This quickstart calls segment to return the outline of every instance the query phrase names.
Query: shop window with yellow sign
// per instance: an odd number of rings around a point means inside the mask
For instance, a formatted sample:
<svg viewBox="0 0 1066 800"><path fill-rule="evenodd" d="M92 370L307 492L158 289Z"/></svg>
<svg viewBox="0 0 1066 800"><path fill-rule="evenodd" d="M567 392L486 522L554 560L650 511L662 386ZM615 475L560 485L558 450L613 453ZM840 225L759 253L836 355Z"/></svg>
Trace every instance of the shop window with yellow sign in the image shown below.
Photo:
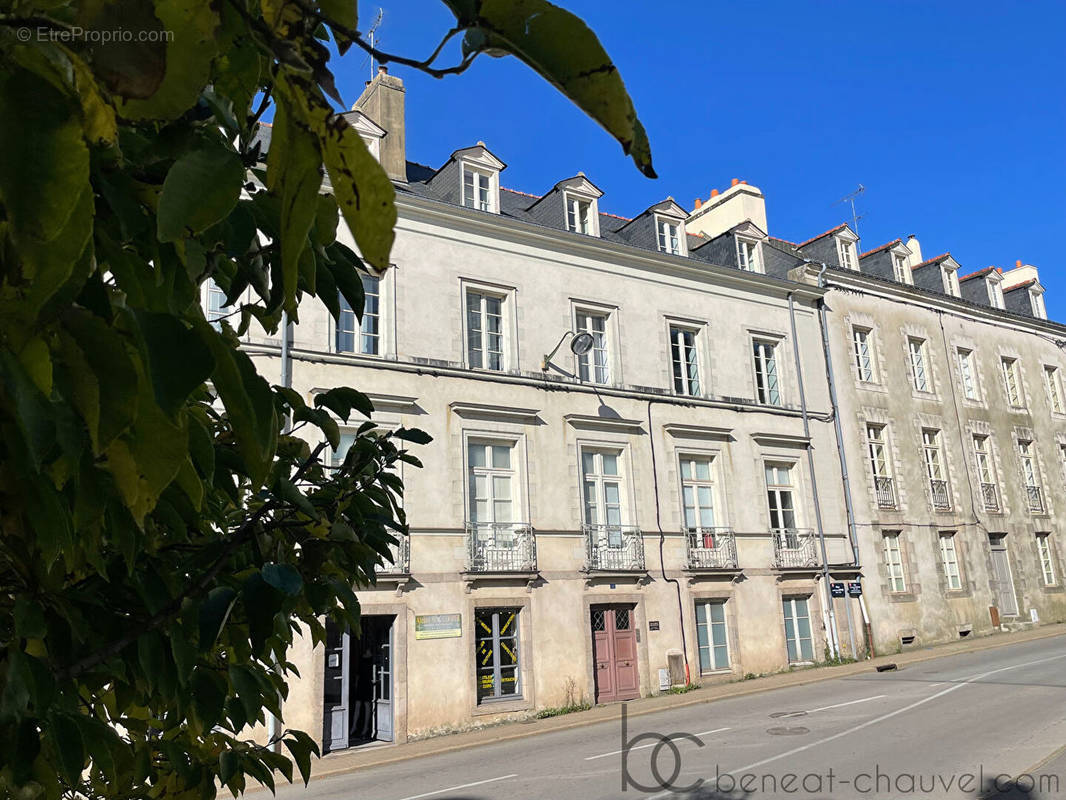
<svg viewBox="0 0 1066 800"><path fill-rule="evenodd" d="M476 610L475 621L477 676L477 692L478 702L495 699L520 696L518 623L519 609L511 608L485 608Z"/></svg>

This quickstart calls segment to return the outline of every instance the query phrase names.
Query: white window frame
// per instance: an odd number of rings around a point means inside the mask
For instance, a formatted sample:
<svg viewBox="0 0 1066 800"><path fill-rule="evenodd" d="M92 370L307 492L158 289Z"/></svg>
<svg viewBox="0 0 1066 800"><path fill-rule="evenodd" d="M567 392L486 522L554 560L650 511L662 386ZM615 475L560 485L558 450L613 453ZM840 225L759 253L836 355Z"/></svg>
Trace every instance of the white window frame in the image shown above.
<svg viewBox="0 0 1066 800"><path fill-rule="evenodd" d="M769 458L763 460L763 469L767 498L768 527L772 531L796 530L801 527L800 510L797 500L800 495L796 479L797 464L793 462ZM781 483L778 479L780 472L785 472L787 483ZM792 525L785 524L790 514L792 518ZM769 473L772 469L775 481L771 482ZM778 524L775 525L775 511Z"/></svg>
<svg viewBox="0 0 1066 800"><path fill-rule="evenodd" d="M512 524L523 520L522 506L521 459L515 438L498 438L470 432L466 437L465 458L466 493L467 497L465 513L468 522L486 524ZM475 482L478 478L484 478L489 488L488 496L490 520L477 518L476 507ZM510 519L497 519L496 504L505 500L496 496L496 478L506 478L509 485L509 497L505 499L511 508ZM508 467L495 466L495 453L492 448L505 448L508 452ZM486 453L486 464L476 466L472 463L474 448L481 448Z"/></svg>
<svg viewBox="0 0 1066 800"><path fill-rule="evenodd" d="M765 405L779 407L784 405L782 386L782 366L778 351L782 340L753 334L750 341L751 345L754 394L756 402ZM773 375L775 383L772 388L769 379ZM768 347L770 354L769 358L765 352Z"/></svg>
<svg viewBox="0 0 1066 800"><path fill-rule="evenodd" d="M956 351L964 398L973 401L980 401L980 394L977 377L976 355L974 350L957 346Z"/></svg>
<svg viewBox="0 0 1066 800"><path fill-rule="evenodd" d="M1056 366L1044 364L1043 371L1045 387L1052 412L1058 414L1063 414L1066 410L1066 400L1064 398L1060 370Z"/></svg>
<svg viewBox="0 0 1066 800"><path fill-rule="evenodd" d="M876 365L874 333L873 329L860 326L852 326L853 354L858 380L862 383L875 384L879 382Z"/></svg>
<svg viewBox="0 0 1066 800"><path fill-rule="evenodd" d="M678 454L678 472L681 528L688 533L696 533L707 528L727 527L723 524L725 517L721 507L716 454L710 453L683 452ZM699 479L696 462L706 462L708 466L708 479ZM699 499L700 488L710 491L710 504L706 509ZM712 524L708 527L702 524L703 510L709 510ZM687 510L692 507L695 524L689 524ZM686 496L686 490L691 490L691 506ZM685 477L685 464L689 465L689 477Z"/></svg>
<svg viewBox="0 0 1066 800"><path fill-rule="evenodd" d="M899 253L892 253L894 275L897 281L909 285L913 285L913 278L907 256Z"/></svg>
<svg viewBox="0 0 1066 800"><path fill-rule="evenodd" d="M629 525L630 513L627 474L627 451L625 447L600 444L583 444L578 447L582 520L585 525L617 527L618 531L608 531L608 546L619 548L623 546L622 528ZM612 504L608 503L606 492L608 484L617 484L618 502L618 522L609 521L609 511ZM611 475L604 471L603 459L605 455L615 456L617 466L617 475ZM595 519L591 519L588 489L592 483ZM585 469L585 455L592 455L594 471L590 472Z"/></svg>
<svg viewBox="0 0 1066 800"><path fill-rule="evenodd" d="M972 439L975 457L975 467L980 483L997 486L995 467L992 458L990 434L973 434Z"/></svg>
<svg viewBox="0 0 1066 800"><path fill-rule="evenodd" d="M615 309L580 304L573 307L572 318L573 330L578 333L587 331L594 337L594 347L584 355L575 354L575 375L583 382L596 385L610 385L614 382L616 361L614 354L616 336ZM604 370L603 380L599 380L597 375L596 352L603 352L605 362L602 366ZM603 331L597 331L592 323L593 318L603 318Z"/></svg>
<svg viewBox="0 0 1066 800"><path fill-rule="evenodd" d="M912 387L914 391L923 394L934 394L927 340L910 335L907 339L907 349L909 362L911 367Z"/></svg>
<svg viewBox="0 0 1066 800"><path fill-rule="evenodd" d="M946 588L950 591L958 591L962 590L961 572L955 540L956 532L939 533L939 547L942 570L945 576Z"/></svg>
<svg viewBox="0 0 1066 800"><path fill-rule="evenodd" d="M340 319L334 322L333 339L334 352L375 357L383 357L385 350L385 317L383 313L385 293L385 280L383 275L371 272L359 274L364 290L364 297L376 297L376 309L369 312L365 301L361 320L350 307L343 295L338 292L338 301L341 310ZM349 349L340 347L340 338L342 334L352 335L355 348ZM367 338L371 338L376 346L374 353L363 349ZM368 324L372 319L377 321L376 333L367 332ZM354 323L351 330L345 330L342 326L348 318L346 315L351 315L350 320ZM367 292L367 281L375 281L376 292Z"/></svg>
<svg viewBox="0 0 1066 800"><path fill-rule="evenodd" d="M1018 358L1008 357L1001 357L1001 370L1005 395L1009 406L1013 408L1026 408L1020 374Z"/></svg>
<svg viewBox="0 0 1066 800"><path fill-rule="evenodd" d="M882 533L882 559L888 581L889 589L892 593L906 593L907 585L901 542L901 533L896 531Z"/></svg>
<svg viewBox="0 0 1066 800"><path fill-rule="evenodd" d="M838 253L838 257L842 268L852 271L858 271L858 266L854 242L841 238L837 238Z"/></svg>
<svg viewBox="0 0 1066 800"><path fill-rule="evenodd" d="M924 457L928 479L931 481L935 480L946 481L942 458L941 430L932 428L923 428L921 432L923 445Z"/></svg>
<svg viewBox="0 0 1066 800"><path fill-rule="evenodd" d="M484 288L479 286L463 285L464 362L469 369L476 369L491 372L507 372L510 367L509 360L509 331L507 306L509 298L508 293ZM499 316L499 351L489 349L491 333L486 324L490 316ZM471 309L470 302L472 297L477 297L477 313L480 324L479 329L475 332L470 324ZM499 367L489 366L489 354L499 352ZM497 301L499 305L499 315L491 315L489 307L491 301ZM476 338L477 349L481 354L481 364L475 364L473 357Z"/></svg>
<svg viewBox="0 0 1066 800"><path fill-rule="evenodd" d="M461 162L460 179L461 204L465 207L492 213L496 212L496 199L498 195L498 173L492 170L476 166L466 162ZM475 193L473 197L468 195L467 180L468 175L472 176L473 189ZM485 196L483 200L476 195L484 190ZM484 188L480 183L483 178L485 182Z"/></svg>
<svg viewBox="0 0 1066 800"><path fill-rule="evenodd" d="M684 220L656 214L653 216L655 224L657 247L660 252L684 257L687 253L685 236ZM669 233L671 228L674 234Z"/></svg>
<svg viewBox="0 0 1066 800"><path fill-rule="evenodd" d="M1002 310L1005 309L1005 300L1002 288L1001 282L997 280L986 278L986 282L990 305L994 308Z"/></svg>
<svg viewBox="0 0 1066 800"><path fill-rule="evenodd" d="M866 423L867 452L868 462L871 469L871 473L874 478L892 478L892 473L889 452L888 426L880 423Z"/></svg>
<svg viewBox="0 0 1066 800"><path fill-rule="evenodd" d="M1024 485L1028 488L1039 488L1040 484L1039 475L1039 470L1035 453L1033 449L1033 441L1024 439L1017 439L1016 444L1024 481Z"/></svg>
<svg viewBox="0 0 1066 800"><path fill-rule="evenodd" d="M1056 576L1053 551L1050 540L1050 532L1040 532L1036 534L1038 555L1039 557L1043 581L1043 586L1052 586L1056 585Z"/></svg>
<svg viewBox="0 0 1066 800"><path fill-rule="evenodd" d="M961 297L961 291L957 273L957 269L941 265L941 270L942 278L945 293L953 297Z"/></svg>
<svg viewBox="0 0 1066 800"><path fill-rule="evenodd" d="M573 232L591 236L599 236L597 198L569 191L564 191L564 201L566 225L567 230ZM580 212L583 208L586 216L582 222Z"/></svg>
<svg viewBox="0 0 1066 800"><path fill-rule="evenodd" d="M1043 292L1035 291L1030 288L1029 295L1033 316L1039 319L1047 320L1047 315Z"/></svg>
<svg viewBox="0 0 1066 800"><path fill-rule="evenodd" d="M741 270L760 274L764 273L761 245L761 241L742 237L736 237L738 266Z"/></svg>
<svg viewBox="0 0 1066 800"><path fill-rule="evenodd" d="M704 395L703 375L701 353L701 329L674 322L667 322L670 341L669 353L671 374L671 385L675 394L686 396L699 397ZM691 370L685 368L691 364L695 366L695 378L691 374ZM690 338L690 342L685 341Z"/></svg>
<svg viewBox="0 0 1066 800"><path fill-rule="evenodd" d="M697 653L699 669L701 674L708 674L727 671L731 669L731 651L726 612L726 600L718 598L698 598L694 601L697 639ZM725 663L720 663L715 651L717 647L723 645L715 645L714 634L716 630L720 631L723 638L723 644L726 650ZM705 621L702 626L706 632L706 647L699 644L700 620L700 611L702 607ZM710 607L715 607L721 610L721 620L713 620ZM704 667L704 653L705 649L708 657L708 666Z"/></svg>
<svg viewBox="0 0 1066 800"><path fill-rule="evenodd" d="M814 659L814 627L811 615L810 602L813 596L782 596L783 619L785 627L786 641L786 654L789 636L790 624L793 636L793 645L797 656L796 660L789 658L789 664L805 664L812 663ZM803 609L806 614L808 637L801 637L797 628L799 603L803 603ZM804 652L803 642L806 642L809 655Z"/></svg>

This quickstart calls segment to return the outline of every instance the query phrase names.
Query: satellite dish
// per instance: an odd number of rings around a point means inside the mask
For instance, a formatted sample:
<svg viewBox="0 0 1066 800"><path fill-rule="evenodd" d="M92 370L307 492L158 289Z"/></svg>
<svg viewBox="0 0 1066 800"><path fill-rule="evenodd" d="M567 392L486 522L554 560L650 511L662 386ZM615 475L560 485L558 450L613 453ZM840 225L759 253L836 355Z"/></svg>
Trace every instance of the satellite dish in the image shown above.
<svg viewBox="0 0 1066 800"><path fill-rule="evenodd" d="M570 349L577 355L586 355L593 347L595 342L592 334L585 332L575 334L570 343Z"/></svg>

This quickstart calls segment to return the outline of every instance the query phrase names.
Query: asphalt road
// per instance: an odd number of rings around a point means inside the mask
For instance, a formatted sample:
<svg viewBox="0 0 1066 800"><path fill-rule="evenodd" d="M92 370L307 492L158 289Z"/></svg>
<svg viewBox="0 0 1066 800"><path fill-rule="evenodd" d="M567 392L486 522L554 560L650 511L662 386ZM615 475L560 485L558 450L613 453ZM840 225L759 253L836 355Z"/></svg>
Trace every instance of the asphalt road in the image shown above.
<svg viewBox="0 0 1066 800"><path fill-rule="evenodd" d="M1066 798L1066 636L926 661L895 672L869 673L631 718L624 736L617 721L421 758L313 781L309 787L280 787L282 800L506 800L576 798L581 800L758 798L765 797L810 798ZM661 745L667 734L692 734L676 737Z"/></svg>

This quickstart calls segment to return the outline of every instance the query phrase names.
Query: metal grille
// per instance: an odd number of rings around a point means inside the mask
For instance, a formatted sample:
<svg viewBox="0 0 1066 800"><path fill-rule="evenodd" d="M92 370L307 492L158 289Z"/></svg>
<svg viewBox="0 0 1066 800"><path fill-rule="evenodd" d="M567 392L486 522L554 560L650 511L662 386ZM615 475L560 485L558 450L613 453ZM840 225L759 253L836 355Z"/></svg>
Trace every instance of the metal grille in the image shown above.
<svg viewBox="0 0 1066 800"><path fill-rule="evenodd" d="M778 568L792 568L817 566L819 562L818 552L812 529L783 528L770 530L774 545L774 566Z"/></svg>
<svg viewBox="0 0 1066 800"><path fill-rule="evenodd" d="M729 528L719 528L697 528L686 532L687 558L687 569L736 569L738 564L734 532Z"/></svg>
<svg viewBox="0 0 1066 800"><path fill-rule="evenodd" d="M1034 512L1042 512L1044 509L1041 490L1039 486L1028 485L1026 488L1027 490L1028 501L1030 510Z"/></svg>
<svg viewBox="0 0 1066 800"><path fill-rule="evenodd" d="M992 483L981 483L981 491L984 507L987 511L999 511L999 506L998 492L996 485Z"/></svg>
<svg viewBox="0 0 1066 800"><path fill-rule="evenodd" d="M605 631L605 611L601 609L598 610L594 609L592 613L591 625L593 632L600 632Z"/></svg>
<svg viewBox="0 0 1066 800"><path fill-rule="evenodd" d="M630 611L627 609L615 609L615 630L630 630Z"/></svg>
<svg viewBox="0 0 1066 800"><path fill-rule="evenodd" d="M527 523L467 523L468 549L468 569L472 572L535 572L537 568L536 563L536 543L532 528Z"/></svg>
<svg viewBox="0 0 1066 800"><path fill-rule="evenodd" d="M586 537L586 570L637 571L645 569L645 563L642 533L640 529L634 526L604 525L585 525L584 530Z"/></svg>
<svg viewBox="0 0 1066 800"><path fill-rule="evenodd" d="M893 482L892 478L883 476L874 476L875 487L877 498L878 506L882 508L896 508L896 500L893 487Z"/></svg>
<svg viewBox="0 0 1066 800"><path fill-rule="evenodd" d="M401 534L396 536L397 544L388 546L389 556L389 562L378 565L375 570L377 574L394 574L405 575L410 572L410 536Z"/></svg>
<svg viewBox="0 0 1066 800"><path fill-rule="evenodd" d="M945 480L939 480L931 479L930 484L933 507L939 510L949 510L951 506L947 483Z"/></svg>

